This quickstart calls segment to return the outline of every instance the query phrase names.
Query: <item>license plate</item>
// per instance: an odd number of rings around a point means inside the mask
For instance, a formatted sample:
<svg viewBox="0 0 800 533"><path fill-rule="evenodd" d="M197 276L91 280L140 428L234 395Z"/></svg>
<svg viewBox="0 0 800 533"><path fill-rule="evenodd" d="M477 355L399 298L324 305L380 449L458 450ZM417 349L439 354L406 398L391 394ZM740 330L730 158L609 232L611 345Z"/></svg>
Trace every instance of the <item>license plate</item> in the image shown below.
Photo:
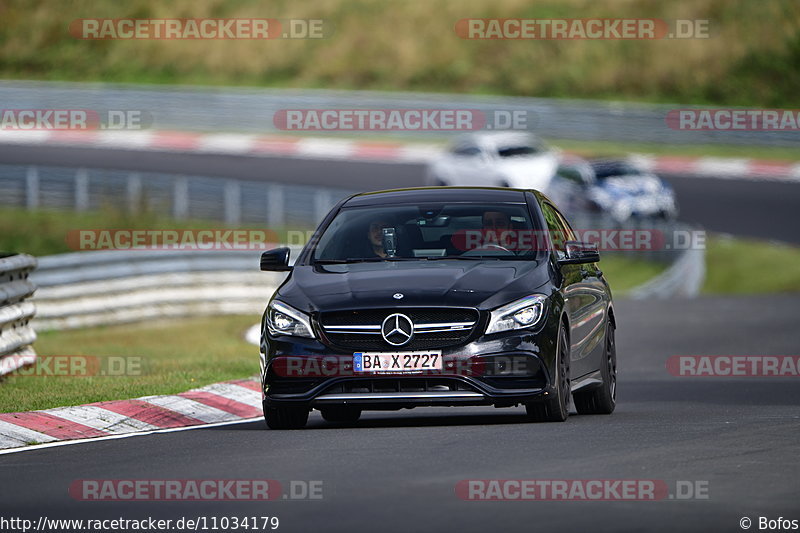
<svg viewBox="0 0 800 533"><path fill-rule="evenodd" d="M417 373L432 370L443 370L441 351L426 351L424 352L370 353L362 352L354 353L354 372L387 373Z"/></svg>

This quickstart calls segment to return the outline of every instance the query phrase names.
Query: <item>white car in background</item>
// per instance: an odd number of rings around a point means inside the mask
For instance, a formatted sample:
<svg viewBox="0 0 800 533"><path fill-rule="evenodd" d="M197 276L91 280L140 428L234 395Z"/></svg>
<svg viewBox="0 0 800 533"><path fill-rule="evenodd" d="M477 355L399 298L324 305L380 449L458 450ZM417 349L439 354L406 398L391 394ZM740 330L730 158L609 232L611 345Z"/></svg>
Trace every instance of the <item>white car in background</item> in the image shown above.
<svg viewBox="0 0 800 533"><path fill-rule="evenodd" d="M462 136L453 141L442 155L429 164L426 174L426 184L437 186L493 186L544 190L554 176L558 166L558 153L549 147L539 137L523 132L482 132Z"/></svg>

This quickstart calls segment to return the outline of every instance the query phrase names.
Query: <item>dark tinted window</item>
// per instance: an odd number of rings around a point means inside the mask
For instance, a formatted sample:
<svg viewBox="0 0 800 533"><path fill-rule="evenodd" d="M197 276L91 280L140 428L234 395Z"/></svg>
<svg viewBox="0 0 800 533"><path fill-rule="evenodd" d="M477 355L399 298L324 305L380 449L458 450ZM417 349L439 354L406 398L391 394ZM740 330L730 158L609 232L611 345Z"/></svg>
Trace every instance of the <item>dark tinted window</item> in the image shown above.
<svg viewBox="0 0 800 533"><path fill-rule="evenodd" d="M479 155L481 151L478 147L471 145L464 145L453 148L452 153L459 156L475 156Z"/></svg>
<svg viewBox="0 0 800 533"><path fill-rule="evenodd" d="M641 171L631 164L624 161L601 161L597 162L593 162L592 166L598 179L602 179L610 177L625 175L632 175L641 174Z"/></svg>
<svg viewBox="0 0 800 533"><path fill-rule="evenodd" d="M541 232L534 222L525 204L479 203L444 203L436 204L380 206L353 208L344 208L324 231L312 256L317 261L381 260L390 257L402 259L429 259L454 256L476 258L511 259L530 258L538 254L534 237ZM386 247L385 234L394 235L395 252L393 256Z"/></svg>
<svg viewBox="0 0 800 533"><path fill-rule="evenodd" d="M514 146L502 147L498 149L498 155L503 158L517 157L521 157L538 154L541 150L537 147L527 145L525 146Z"/></svg>
<svg viewBox="0 0 800 533"><path fill-rule="evenodd" d="M556 208L546 202L541 204L543 215L547 225L551 243L559 258L565 256L565 242L571 240L575 240L574 234L566 221Z"/></svg>

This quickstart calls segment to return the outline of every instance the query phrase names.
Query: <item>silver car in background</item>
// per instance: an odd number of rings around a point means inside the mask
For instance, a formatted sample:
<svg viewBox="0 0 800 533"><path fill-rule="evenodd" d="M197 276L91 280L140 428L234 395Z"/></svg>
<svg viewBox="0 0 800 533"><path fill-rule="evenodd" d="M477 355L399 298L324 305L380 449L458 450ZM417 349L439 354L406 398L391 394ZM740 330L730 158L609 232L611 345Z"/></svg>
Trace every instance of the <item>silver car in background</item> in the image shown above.
<svg viewBox="0 0 800 533"><path fill-rule="evenodd" d="M654 218L672 220L677 217L678 209L674 191L671 186L654 173L626 159L606 159L586 160L576 157L562 159L557 170L556 176L545 189L546 194L564 211L569 214L581 212L603 212L619 223L635 218L642 219Z"/></svg>
<svg viewBox="0 0 800 533"><path fill-rule="evenodd" d="M444 153L430 164L426 173L426 184L434 186L492 186L542 190L547 188L558 167L558 152L550 148L539 138L526 132L485 132L470 134L456 138L448 147Z"/></svg>

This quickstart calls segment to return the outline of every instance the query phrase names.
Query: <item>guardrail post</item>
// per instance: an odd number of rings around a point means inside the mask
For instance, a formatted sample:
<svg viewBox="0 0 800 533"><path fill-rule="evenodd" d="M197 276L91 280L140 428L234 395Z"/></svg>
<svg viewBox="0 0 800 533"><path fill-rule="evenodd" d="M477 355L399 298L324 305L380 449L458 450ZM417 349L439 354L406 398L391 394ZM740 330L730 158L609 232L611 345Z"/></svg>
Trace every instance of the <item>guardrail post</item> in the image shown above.
<svg viewBox="0 0 800 533"><path fill-rule="evenodd" d="M235 180L228 180L225 182L224 193L224 218L226 223L232 225L239 224L241 219L241 194L239 182Z"/></svg>
<svg viewBox="0 0 800 533"><path fill-rule="evenodd" d="M127 205L129 213L136 213L139 211L142 195L142 182L141 175L137 173L131 173L127 175L126 186Z"/></svg>
<svg viewBox="0 0 800 533"><path fill-rule="evenodd" d="M26 170L26 205L27 209L36 209L39 205L39 178L38 167L32 166Z"/></svg>
<svg viewBox="0 0 800 533"><path fill-rule="evenodd" d="M79 168L76 172L75 177L75 211L84 211L88 209L89 205L89 178L87 170L83 168Z"/></svg>
<svg viewBox="0 0 800 533"><path fill-rule="evenodd" d="M268 224L271 229L281 228L285 225L284 208L284 195L283 186L278 184L270 184L268 187L267 212Z"/></svg>
<svg viewBox="0 0 800 533"><path fill-rule="evenodd" d="M188 178L181 176L174 179L173 204L173 217L176 219L183 219L187 218L189 209L189 189Z"/></svg>
<svg viewBox="0 0 800 533"><path fill-rule="evenodd" d="M0 377L23 367L35 363L37 357L32 345L36 338L36 334L30 323L35 313L35 306L25 299L30 298L36 287L28 279L28 274L36 268L37 262L31 255L20 254L0 258Z"/></svg>

